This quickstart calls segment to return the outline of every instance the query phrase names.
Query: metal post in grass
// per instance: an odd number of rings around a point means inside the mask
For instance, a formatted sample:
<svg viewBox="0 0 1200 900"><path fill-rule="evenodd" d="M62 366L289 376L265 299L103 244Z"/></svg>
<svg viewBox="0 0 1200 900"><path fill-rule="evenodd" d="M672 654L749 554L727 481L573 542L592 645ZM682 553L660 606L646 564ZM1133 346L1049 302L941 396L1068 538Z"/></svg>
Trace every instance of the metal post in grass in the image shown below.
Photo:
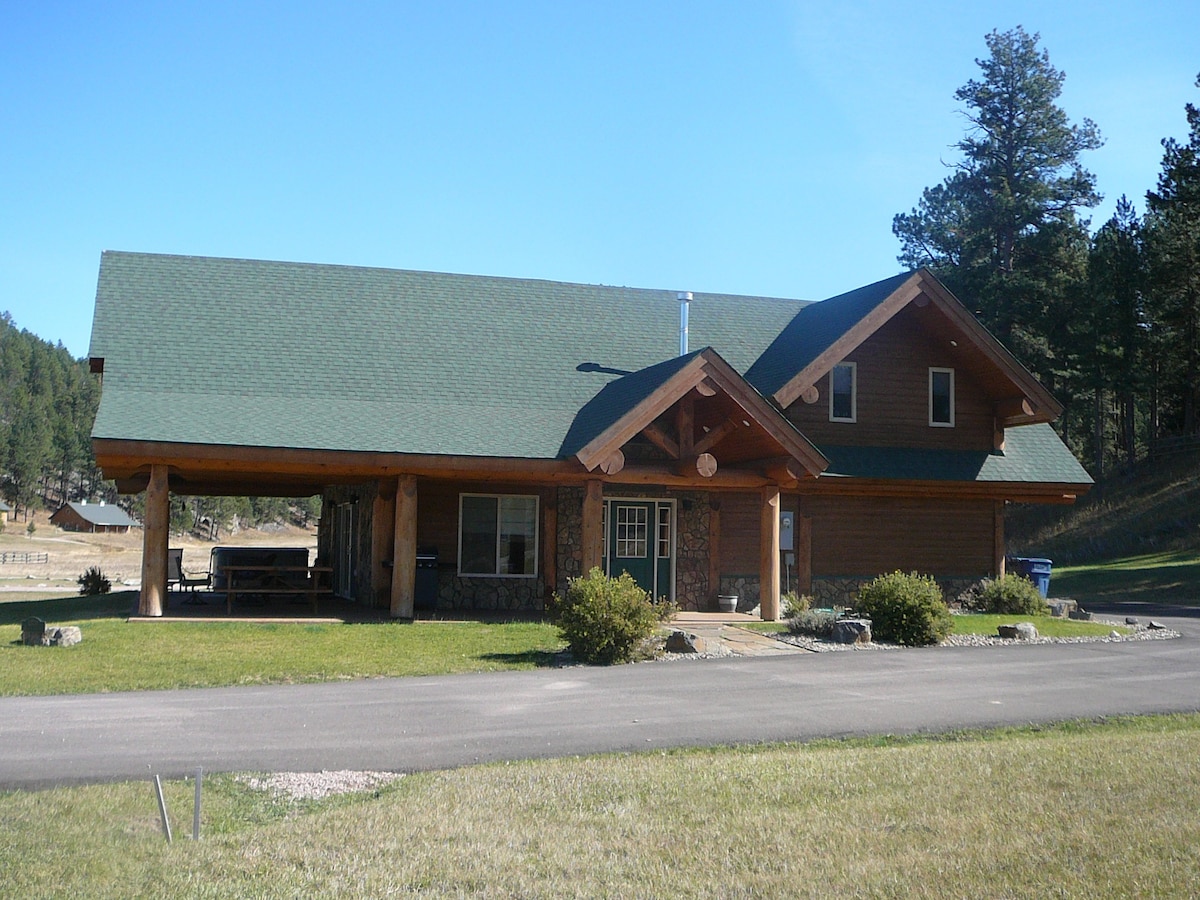
<svg viewBox="0 0 1200 900"><path fill-rule="evenodd" d="M172 838L164 796L159 775L154 774L154 782L164 834L168 843L171 843Z"/></svg>
<svg viewBox="0 0 1200 900"><path fill-rule="evenodd" d="M192 840L199 841L200 837L201 801L202 775L203 771L201 766L195 769L195 785Z"/></svg>

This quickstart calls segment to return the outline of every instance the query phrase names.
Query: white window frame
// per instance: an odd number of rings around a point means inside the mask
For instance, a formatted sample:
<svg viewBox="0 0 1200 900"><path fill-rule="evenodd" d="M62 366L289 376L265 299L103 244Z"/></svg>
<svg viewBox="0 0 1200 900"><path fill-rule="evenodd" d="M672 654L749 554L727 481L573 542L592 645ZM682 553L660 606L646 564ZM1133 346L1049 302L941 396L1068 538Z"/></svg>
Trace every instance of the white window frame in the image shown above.
<svg viewBox="0 0 1200 900"><path fill-rule="evenodd" d="M533 579L538 577L540 562L540 498L536 495L507 494L499 493L468 493L459 493L458 538L458 576L465 578L492 578ZM500 517L501 500L532 500L534 505L533 558L533 571L529 573L500 573L464 572L462 568L463 554L463 500L468 497L493 499L497 500L496 541L496 564L498 569L502 557L500 542L501 538Z"/></svg>
<svg viewBox="0 0 1200 900"><path fill-rule="evenodd" d="M938 427L951 428L955 427L955 372L954 368L936 367L929 367L928 382L928 424L932 427ZM934 421L934 378L935 374L945 374L949 376L949 421Z"/></svg>
<svg viewBox="0 0 1200 900"><path fill-rule="evenodd" d="M832 367L829 373L829 418L830 422L856 423L857 419L857 366L855 362L843 361ZM851 389L850 393L851 407L851 415L847 417L839 417L834 414L834 372L841 367L846 367L850 369L851 375Z"/></svg>

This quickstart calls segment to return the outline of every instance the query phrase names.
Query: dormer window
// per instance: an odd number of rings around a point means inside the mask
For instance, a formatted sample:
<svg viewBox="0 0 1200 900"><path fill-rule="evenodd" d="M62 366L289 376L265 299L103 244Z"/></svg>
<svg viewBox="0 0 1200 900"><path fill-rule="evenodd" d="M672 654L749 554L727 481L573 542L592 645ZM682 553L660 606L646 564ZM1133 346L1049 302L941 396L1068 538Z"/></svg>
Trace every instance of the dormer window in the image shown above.
<svg viewBox="0 0 1200 900"><path fill-rule="evenodd" d="M830 373L830 421L856 423L856 403L857 399L856 380L856 364L852 362L843 362L834 366Z"/></svg>
<svg viewBox="0 0 1200 900"><path fill-rule="evenodd" d="M929 424L933 427L954 427L954 370L950 368L931 368L929 370Z"/></svg>

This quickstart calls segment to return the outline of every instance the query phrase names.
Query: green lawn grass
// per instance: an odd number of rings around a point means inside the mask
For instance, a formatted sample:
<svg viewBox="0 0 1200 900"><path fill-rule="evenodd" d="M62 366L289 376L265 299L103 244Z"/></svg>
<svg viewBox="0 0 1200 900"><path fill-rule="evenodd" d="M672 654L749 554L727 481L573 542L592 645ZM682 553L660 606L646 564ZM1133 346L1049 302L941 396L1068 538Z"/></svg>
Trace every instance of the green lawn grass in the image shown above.
<svg viewBox="0 0 1200 900"><path fill-rule="evenodd" d="M547 664L563 644L554 626L539 622L389 622L365 624L260 624L229 622L125 622L135 596L129 591L93 597L0 604L0 686L0 695L50 694L342 680L369 677L441 674L533 668ZM19 621L32 614L54 625L77 624L83 629L83 643L67 648L22 647Z"/></svg>
<svg viewBox="0 0 1200 900"><path fill-rule="evenodd" d="M164 785L177 841L164 843L150 781L0 794L0 881L4 895L24 898L371 897L419 895L513 897L1137 897L1190 897L1200 894L1200 822L1194 800L1200 792L1200 718L1194 714L942 736L688 750L521 762L415 774L367 795L294 803L254 792L227 774L204 780L202 840L191 842L192 783L172 780Z"/></svg>
<svg viewBox="0 0 1200 900"><path fill-rule="evenodd" d="M1062 567L1054 566L1051 577L1051 595L1055 597L1072 597L1086 608L1089 600L1132 601L1189 606L1200 606L1200 554L1193 550L1132 556L1095 564Z"/></svg>

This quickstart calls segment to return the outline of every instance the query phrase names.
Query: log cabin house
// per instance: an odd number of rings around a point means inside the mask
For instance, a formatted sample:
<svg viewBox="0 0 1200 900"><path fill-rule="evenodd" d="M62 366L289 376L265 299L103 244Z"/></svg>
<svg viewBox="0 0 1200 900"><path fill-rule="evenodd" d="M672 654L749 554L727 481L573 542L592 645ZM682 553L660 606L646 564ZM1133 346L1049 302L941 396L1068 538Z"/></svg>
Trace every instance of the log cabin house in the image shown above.
<svg viewBox="0 0 1200 900"><path fill-rule="evenodd" d="M72 501L66 503L49 517L50 523L66 531L96 533L125 533L139 524L119 507L107 504L103 501L93 503L83 500L78 502Z"/></svg>
<svg viewBox="0 0 1200 900"><path fill-rule="evenodd" d="M813 593L822 603L852 598L863 581L895 568L933 574L948 594L1004 569L1004 507L1007 501L1069 503L1092 481L1050 427L1061 406L928 270L909 272L818 302L328 265L105 252L101 260L90 356L103 390L92 438L98 464L123 492L147 492L141 614L160 615L165 594L169 494L323 496L317 551L339 595L407 619L418 609L541 610L547 596L592 567L631 573L644 587L689 609L711 610L722 593L777 619L781 588Z"/></svg>

